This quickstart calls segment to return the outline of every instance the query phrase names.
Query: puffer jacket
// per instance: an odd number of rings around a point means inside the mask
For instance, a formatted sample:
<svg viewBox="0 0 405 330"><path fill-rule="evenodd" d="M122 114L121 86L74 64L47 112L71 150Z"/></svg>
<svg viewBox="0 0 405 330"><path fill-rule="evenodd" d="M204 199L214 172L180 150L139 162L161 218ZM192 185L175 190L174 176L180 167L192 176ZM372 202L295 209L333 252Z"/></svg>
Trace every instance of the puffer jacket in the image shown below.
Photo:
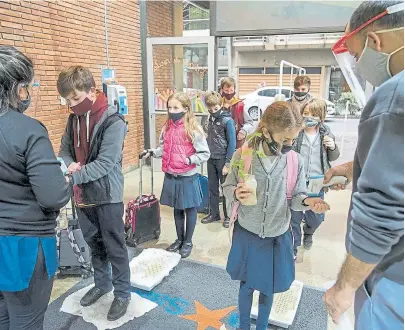
<svg viewBox="0 0 405 330"><path fill-rule="evenodd" d="M171 119L168 123L169 127L165 133L162 158L162 171L166 173L175 174L181 174L190 171L196 167L195 163L188 165L187 159L196 153L196 151L192 143L185 133L183 120L179 121L175 124Z"/></svg>

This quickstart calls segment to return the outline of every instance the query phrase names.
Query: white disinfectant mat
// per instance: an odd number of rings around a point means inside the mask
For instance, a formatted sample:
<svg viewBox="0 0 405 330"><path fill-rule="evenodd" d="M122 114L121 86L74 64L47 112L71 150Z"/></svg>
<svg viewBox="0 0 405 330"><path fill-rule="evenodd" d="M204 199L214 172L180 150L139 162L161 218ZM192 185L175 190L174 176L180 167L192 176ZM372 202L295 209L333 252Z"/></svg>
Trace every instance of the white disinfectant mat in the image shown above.
<svg viewBox="0 0 405 330"><path fill-rule="evenodd" d="M145 299L134 293L131 293L131 301L128 307L126 314L118 320L111 322L107 320L107 315L114 298L113 292L108 293L102 297L94 304L88 307L82 307L80 304L80 300L89 289L95 285L91 285L72 294L66 298L60 310L63 312L83 317L84 321L91 323L99 330L113 329L118 328L130 321L141 316L155 308L157 304L147 299Z"/></svg>
<svg viewBox="0 0 405 330"><path fill-rule="evenodd" d="M287 328L293 323L298 307L300 301L303 288L303 283L298 281L294 281L288 291L281 293L274 294L273 303L271 313L269 319L269 323L280 327ZM252 306L251 313L251 318L257 319L258 313L259 292L255 291L254 293Z"/></svg>
<svg viewBox="0 0 405 330"><path fill-rule="evenodd" d="M181 257L178 253L173 253L160 249L155 249L151 248L145 250L138 256L132 259L130 263L131 281L131 285L137 288L148 291L152 290L156 286L161 283L164 277L168 276L171 270L178 265Z"/></svg>

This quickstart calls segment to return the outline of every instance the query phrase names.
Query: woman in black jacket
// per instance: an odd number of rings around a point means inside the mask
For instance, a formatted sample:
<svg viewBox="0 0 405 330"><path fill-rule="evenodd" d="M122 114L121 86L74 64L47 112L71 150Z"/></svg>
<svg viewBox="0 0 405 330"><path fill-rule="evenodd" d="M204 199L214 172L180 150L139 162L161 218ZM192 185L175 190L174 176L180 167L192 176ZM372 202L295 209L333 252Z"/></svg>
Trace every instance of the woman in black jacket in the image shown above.
<svg viewBox="0 0 405 330"><path fill-rule="evenodd" d="M23 114L30 104L30 92L34 75L33 62L12 46L0 46L0 330L20 330L25 329L36 330L43 329L43 318L48 305L53 284L53 277L57 268L57 257L55 227L60 208L66 205L71 195L71 186L61 171L45 127L38 121Z"/></svg>

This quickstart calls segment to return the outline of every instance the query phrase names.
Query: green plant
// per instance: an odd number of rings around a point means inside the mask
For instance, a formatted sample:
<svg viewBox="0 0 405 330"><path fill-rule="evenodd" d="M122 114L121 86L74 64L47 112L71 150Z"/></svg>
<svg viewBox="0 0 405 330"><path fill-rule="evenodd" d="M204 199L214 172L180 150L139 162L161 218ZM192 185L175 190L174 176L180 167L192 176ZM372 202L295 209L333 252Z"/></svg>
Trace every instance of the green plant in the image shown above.
<svg viewBox="0 0 405 330"><path fill-rule="evenodd" d="M355 115L360 109L354 96L352 92L343 92L338 100L338 103L343 111L343 114L345 111L347 102L349 102L348 110L350 115Z"/></svg>
<svg viewBox="0 0 405 330"><path fill-rule="evenodd" d="M252 153L252 160L255 154L260 158L266 157L263 151L260 151L253 148L249 148L248 150L241 152L241 156L238 160L234 159L231 162L231 170L237 170L238 176L238 177L243 179L243 180L247 179L245 178L250 174L245 172L245 163L243 159L247 156L248 156L248 153ZM247 143L251 142L253 139L257 139L262 137L262 133L255 132L257 133L255 133L250 134L247 138ZM256 141L252 141L255 142L252 144L256 145Z"/></svg>

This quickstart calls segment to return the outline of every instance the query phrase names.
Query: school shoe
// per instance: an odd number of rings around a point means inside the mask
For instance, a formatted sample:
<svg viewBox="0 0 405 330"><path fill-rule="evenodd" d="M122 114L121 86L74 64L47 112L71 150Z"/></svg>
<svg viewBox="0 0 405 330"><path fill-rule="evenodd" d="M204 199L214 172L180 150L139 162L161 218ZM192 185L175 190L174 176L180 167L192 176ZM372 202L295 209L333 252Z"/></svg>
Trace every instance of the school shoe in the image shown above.
<svg viewBox="0 0 405 330"><path fill-rule="evenodd" d="M230 219L229 218L225 218L223 222L223 227L225 228L229 228L230 223Z"/></svg>
<svg viewBox="0 0 405 330"><path fill-rule="evenodd" d="M124 316L127 311L127 309L131 299L131 297L126 298L116 297L115 297L111 306L108 313L107 318L108 321L113 321L117 320L123 316Z"/></svg>
<svg viewBox="0 0 405 330"><path fill-rule="evenodd" d="M211 216L213 215L209 215L207 216L201 220L201 223L204 224L208 224L216 221L220 221L221 219L218 215L218 217Z"/></svg>
<svg viewBox="0 0 405 330"><path fill-rule="evenodd" d="M176 252L180 250L183 244L183 242L177 239L176 240L176 241L167 248L166 251L171 252Z"/></svg>
<svg viewBox="0 0 405 330"><path fill-rule="evenodd" d="M180 250L180 254L182 258L186 258L190 255L192 251L193 245L191 242L185 242L182 246Z"/></svg>
<svg viewBox="0 0 405 330"><path fill-rule="evenodd" d="M93 287L84 295L80 301L81 306L86 307L92 305L99 300L104 294L108 293L96 287Z"/></svg>
<svg viewBox="0 0 405 330"><path fill-rule="evenodd" d="M313 244L312 237L312 235L304 235L303 243L304 247L306 250L310 250Z"/></svg>

